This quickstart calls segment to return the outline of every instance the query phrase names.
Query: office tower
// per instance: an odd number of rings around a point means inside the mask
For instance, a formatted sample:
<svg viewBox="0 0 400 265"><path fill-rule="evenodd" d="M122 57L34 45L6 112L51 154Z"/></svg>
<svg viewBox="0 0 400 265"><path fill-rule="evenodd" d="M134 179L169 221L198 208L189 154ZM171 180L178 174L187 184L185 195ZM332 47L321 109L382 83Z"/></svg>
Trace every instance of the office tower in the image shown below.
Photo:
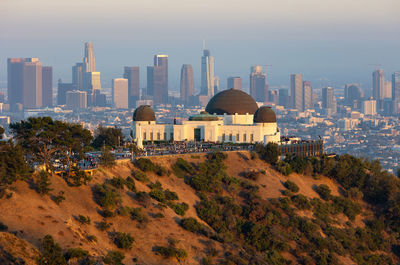
<svg viewBox="0 0 400 265"><path fill-rule="evenodd" d="M365 115L376 115L376 113L377 101L371 97L371 98L362 102L362 113Z"/></svg>
<svg viewBox="0 0 400 265"><path fill-rule="evenodd" d="M0 92L0 103L5 103L5 93L4 92Z"/></svg>
<svg viewBox="0 0 400 265"><path fill-rule="evenodd" d="M42 105L46 107L52 107L53 105L53 74L52 67L48 66L43 66L42 69Z"/></svg>
<svg viewBox="0 0 400 265"><path fill-rule="evenodd" d="M72 84L78 89L83 89L83 63L76 63L76 65L72 67Z"/></svg>
<svg viewBox="0 0 400 265"><path fill-rule="evenodd" d="M154 55L154 66L147 67L147 95L152 97L154 104L166 104L168 101L168 55Z"/></svg>
<svg viewBox="0 0 400 265"><path fill-rule="evenodd" d="M189 64L184 64L181 69L180 90L180 99L183 104L188 105L192 105L194 102L193 98L194 96L194 78L193 69L191 65Z"/></svg>
<svg viewBox="0 0 400 265"><path fill-rule="evenodd" d="M303 84L303 97L302 102L303 100L303 106L302 110L304 111L313 107L312 95L313 95L311 84L309 81L304 81Z"/></svg>
<svg viewBox="0 0 400 265"><path fill-rule="evenodd" d="M263 102L268 101L268 89L266 81L266 75L262 70L262 66L253 66L255 67L251 67L250 80L250 95L258 102Z"/></svg>
<svg viewBox="0 0 400 265"><path fill-rule="evenodd" d="M214 95L218 93L219 91L219 78L218 76L214 76L214 83L213 81L214 85Z"/></svg>
<svg viewBox="0 0 400 265"><path fill-rule="evenodd" d="M85 45L85 54L83 60L83 72L96 72L96 67L94 53L93 48L93 44L90 42L86 42Z"/></svg>
<svg viewBox="0 0 400 265"><path fill-rule="evenodd" d="M201 90L200 94L202 95L206 95L210 98L215 95L214 94L215 87L214 70L214 57L210 55L210 51L205 49L203 51L203 55L201 59Z"/></svg>
<svg viewBox="0 0 400 265"><path fill-rule="evenodd" d="M87 94L85 91L73 90L72 91L68 91L66 94L66 106L68 109L75 110L79 110L87 108Z"/></svg>
<svg viewBox="0 0 400 265"><path fill-rule="evenodd" d="M391 100L392 96L392 82L390 81L385 81L384 86L384 88L382 94L382 98L385 99L390 98Z"/></svg>
<svg viewBox="0 0 400 265"><path fill-rule="evenodd" d="M87 72L86 74L85 72L85 77L84 82L85 80L84 87L86 87L86 90L91 93L94 90L101 90L100 73L101 72Z"/></svg>
<svg viewBox="0 0 400 265"><path fill-rule="evenodd" d="M100 72L96 72L96 67L94 53L93 49L93 45L91 42L87 42L86 44L85 42L85 54L83 59L82 68L82 89L88 92L87 95L93 94L93 90L97 89L101 89L100 80ZM79 82L79 66L77 63L77 70L76 68L77 74L77 79L75 84Z"/></svg>
<svg viewBox="0 0 400 265"><path fill-rule="evenodd" d="M124 78L128 79L128 86L129 96L128 100L129 104L129 108L135 108L136 106L136 101L140 100L140 72L139 67L135 66L133 67L124 67Z"/></svg>
<svg viewBox="0 0 400 265"><path fill-rule="evenodd" d="M17 104L22 104L23 100L22 101L23 89L23 63L25 62L25 58L8 58L7 63L7 71L8 77L7 81L8 85L8 101L10 105L10 109L13 111L17 111Z"/></svg>
<svg viewBox="0 0 400 265"><path fill-rule="evenodd" d="M117 78L112 80L112 95L114 107L118 109L128 109L129 105L129 80L125 78Z"/></svg>
<svg viewBox="0 0 400 265"><path fill-rule="evenodd" d="M290 98L288 89L279 89L278 103L280 106L284 106L286 108L290 106Z"/></svg>
<svg viewBox="0 0 400 265"><path fill-rule="evenodd" d="M291 101L291 107L298 110L298 111L302 111L303 107L303 78L302 74L293 74L290 76L291 82L291 95L290 93Z"/></svg>
<svg viewBox="0 0 400 265"><path fill-rule="evenodd" d="M334 91L332 87L326 87L322 89L322 107L326 110L328 115L336 113L337 106L336 101L336 99L334 95Z"/></svg>
<svg viewBox="0 0 400 265"><path fill-rule="evenodd" d="M383 92L385 85L385 81L384 74L383 70L378 70L377 68L377 70L373 72L373 94L372 92L373 99L375 99L377 103L377 109L381 111L381 107L383 98Z"/></svg>
<svg viewBox="0 0 400 265"><path fill-rule="evenodd" d="M273 104L278 104L279 99L278 96L278 91L276 90L269 90L268 93L269 94L268 97L268 102L275 103Z"/></svg>
<svg viewBox="0 0 400 265"><path fill-rule="evenodd" d="M239 77L229 77L227 80L227 89L231 89L234 88L232 89L242 90L242 79Z"/></svg>
<svg viewBox="0 0 400 265"><path fill-rule="evenodd" d="M91 102L92 106L99 107L106 107L107 102L106 97L106 95L101 93L101 90L97 90L99 89L95 90L94 90L91 95L88 95L88 97Z"/></svg>
<svg viewBox="0 0 400 265"><path fill-rule="evenodd" d="M62 81L60 78L58 81L57 101L57 105L66 105L66 94L68 91L77 90L77 88L74 84L70 83L62 83Z"/></svg>
<svg viewBox="0 0 400 265"><path fill-rule="evenodd" d="M394 72L392 75L392 98L394 107L393 112L393 114L400 114L400 71L398 72Z"/></svg>
<svg viewBox="0 0 400 265"><path fill-rule="evenodd" d="M344 91L345 103L350 106L353 107L359 108L359 104L357 103L361 100L362 96L362 93L360 87L356 84L346 84L345 87Z"/></svg>

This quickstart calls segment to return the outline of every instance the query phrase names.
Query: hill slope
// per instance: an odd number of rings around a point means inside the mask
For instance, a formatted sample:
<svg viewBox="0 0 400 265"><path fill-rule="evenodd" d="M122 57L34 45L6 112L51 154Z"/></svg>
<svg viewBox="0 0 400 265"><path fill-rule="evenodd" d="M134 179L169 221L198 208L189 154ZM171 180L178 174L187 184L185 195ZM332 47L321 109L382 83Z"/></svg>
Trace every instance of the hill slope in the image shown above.
<svg viewBox="0 0 400 265"><path fill-rule="evenodd" d="M341 198L341 187L331 179L323 176L314 177L292 174L288 177L281 174L259 159L251 159L249 152L228 152L226 159L213 165L220 167L207 172L217 172L225 175L215 181L216 189L207 190L207 185L194 180L193 176L198 175L209 160L205 155L183 155L156 157L149 158L152 162L170 171L170 176L160 176L153 172L146 172L147 181L140 181L139 169L130 162L122 162L110 169L101 168L94 175L89 184L71 188L60 176L51 176L51 194L56 195L62 191L66 199L58 205L47 195L41 196L24 181L18 181L13 186L11 198L0 199L0 221L8 226L8 231L12 231L17 237L28 242L41 250L41 239L49 233L64 250L80 247L88 252L95 259L101 259L111 250L117 250L125 254L124 264L220 264L224 261L228 264L285 264L291 263L316 264L335 264L356 264L356 259L347 251L353 247L342 243L332 246L324 240L333 236L327 233L337 227L341 232L359 229L364 234L365 220L373 218L373 208L364 202L357 200L357 204L362 206L360 213L356 212L354 220L346 210L334 210L320 218L315 218L316 209L328 207L316 192L316 187L323 184L330 188L331 196ZM121 198L116 200L116 205L101 206L96 191L96 184L110 183L110 179L119 177L124 179L135 176L135 189L128 189L126 184L123 188L114 188ZM129 233L135 240L128 249L118 248L118 232ZM182 218L195 218L201 227L194 233L183 228L181 224ZM173 167L179 157L190 163L196 172L187 173ZM185 249L187 256L168 253L175 257L163 258L163 247L176 250ZM378 257L382 253L396 261L397 257L389 251L370 248L367 252ZM289 192L284 184L288 179L297 185L299 192ZM183 202L189 206L183 217L176 213ZM164 199L166 190L176 193L178 199ZM322 251L316 252L314 240L318 240ZM221 218L213 218L211 211L214 207ZM330 227L312 220L317 219L320 223L325 217ZM295 217L293 222L283 223L287 219ZM276 237L265 242L266 237ZM384 241L385 234L379 236ZM221 165L226 165L226 171ZM103 217L112 214L116 216ZM278 241L278 235L283 236ZM336 205L333 198L332 205ZM179 176L181 172L185 177Z"/></svg>

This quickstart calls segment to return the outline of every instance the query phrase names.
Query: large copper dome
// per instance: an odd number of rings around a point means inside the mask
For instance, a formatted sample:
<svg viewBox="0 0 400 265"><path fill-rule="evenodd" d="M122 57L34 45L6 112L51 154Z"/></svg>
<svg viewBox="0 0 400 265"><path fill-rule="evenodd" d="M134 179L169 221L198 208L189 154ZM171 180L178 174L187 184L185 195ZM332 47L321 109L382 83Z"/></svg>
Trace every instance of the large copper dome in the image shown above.
<svg viewBox="0 0 400 265"><path fill-rule="evenodd" d="M240 114L253 114L257 111L258 107L256 102L251 96L244 92L240 90L232 89L228 89L230 90L225 90L217 94L210 100L205 109L209 114L213 114L222 115L225 113L229 115L234 115L235 113Z"/></svg>
<svg viewBox="0 0 400 265"><path fill-rule="evenodd" d="M155 121L155 114L151 106L147 105L142 105L137 108L136 109L133 114L133 121Z"/></svg>
<svg viewBox="0 0 400 265"><path fill-rule="evenodd" d="M258 109L257 110L254 115L254 122L257 123L276 123L276 116L275 112L271 109L272 108L267 106L263 106Z"/></svg>

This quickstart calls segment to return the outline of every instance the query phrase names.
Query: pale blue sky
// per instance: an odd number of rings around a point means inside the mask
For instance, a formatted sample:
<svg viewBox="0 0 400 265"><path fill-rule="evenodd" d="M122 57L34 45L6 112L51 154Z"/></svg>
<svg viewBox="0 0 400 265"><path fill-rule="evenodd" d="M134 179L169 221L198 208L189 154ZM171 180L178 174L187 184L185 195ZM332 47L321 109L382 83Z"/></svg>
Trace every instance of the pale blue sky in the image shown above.
<svg viewBox="0 0 400 265"><path fill-rule="evenodd" d="M370 87L370 76L375 63L380 63L388 76L392 72L400 69L400 0L231 0L206 0L202 1L180 0L84 0L0 0L0 88L6 85L6 57L39 57L44 64L54 66L54 80L61 78L68 82L71 78L71 66L82 59L84 41L92 41L94 45L97 67L102 73L103 86L109 87L112 78L121 76L124 65L140 65L142 73L142 85L145 85L145 67L151 64L154 53L165 53L169 54L170 74L170 88L177 88L181 64L192 64L195 72L196 87L199 87L201 47L204 38L216 61L216 74L220 76L223 88L229 75L242 76L244 85L248 87L248 74L250 66L256 64L271 64L269 71L269 81L272 86L289 85L289 73L301 73L317 87L328 84L338 87L347 82L361 82L366 89Z"/></svg>

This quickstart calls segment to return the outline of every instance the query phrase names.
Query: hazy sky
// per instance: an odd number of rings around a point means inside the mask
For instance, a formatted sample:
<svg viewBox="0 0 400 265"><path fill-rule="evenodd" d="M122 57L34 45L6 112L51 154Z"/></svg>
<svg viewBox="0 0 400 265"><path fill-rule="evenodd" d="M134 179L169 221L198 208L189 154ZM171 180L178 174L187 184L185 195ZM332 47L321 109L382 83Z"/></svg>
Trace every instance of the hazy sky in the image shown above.
<svg viewBox="0 0 400 265"><path fill-rule="evenodd" d="M249 66L257 64L269 64L268 79L271 86L289 86L289 73L303 73L305 79L310 80L315 88L324 85L340 87L345 83L354 82L362 83L364 88L371 88L371 73L377 63L381 64L388 78L393 71L400 70L400 0L206 0L200 1L181 0L0 0L0 87L6 87L6 57L39 57L43 64L53 66L54 79L62 78L66 82L71 80L71 66L83 58L83 45L85 41L93 41L98 72L102 72L102 87L110 87L112 78L121 77L124 66L141 66L142 87L146 84L145 67L152 64L154 53L165 53L169 55L169 66L170 88L178 87L181 64L193 64L196 89L200 84L200 61L203 38L216 61L216 75L220 76L221 84L224 89L227 76L242 76L244 87L248 87Z"/></svg>

